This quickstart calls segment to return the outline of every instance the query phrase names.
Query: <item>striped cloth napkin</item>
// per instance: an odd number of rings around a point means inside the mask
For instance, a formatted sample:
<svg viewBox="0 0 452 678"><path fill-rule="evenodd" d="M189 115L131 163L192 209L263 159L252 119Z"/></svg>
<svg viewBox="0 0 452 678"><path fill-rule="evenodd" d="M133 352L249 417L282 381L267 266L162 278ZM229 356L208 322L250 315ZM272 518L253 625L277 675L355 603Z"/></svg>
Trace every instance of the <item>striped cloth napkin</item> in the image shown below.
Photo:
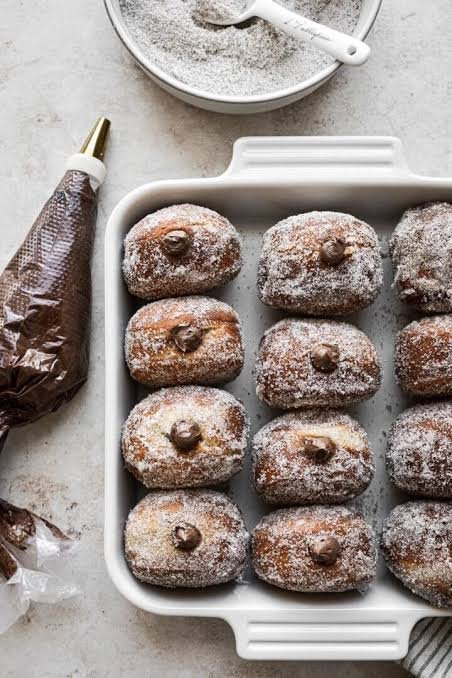
<svg viewBox="0 0 452 678"><path fill-rule="evenodd" d="M411 635L408 654L401 662L402 666L410 673L417 678L452 678L452 618L426 618L419 622L415 627Z"/></svg>

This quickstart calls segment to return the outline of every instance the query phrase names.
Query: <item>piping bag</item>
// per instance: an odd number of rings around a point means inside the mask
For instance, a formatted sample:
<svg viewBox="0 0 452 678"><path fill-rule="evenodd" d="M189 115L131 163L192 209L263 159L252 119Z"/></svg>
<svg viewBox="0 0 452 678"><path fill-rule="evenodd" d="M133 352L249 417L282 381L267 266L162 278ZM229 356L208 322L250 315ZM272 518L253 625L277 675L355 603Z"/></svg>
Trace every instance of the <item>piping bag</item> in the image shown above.
<svg viewBox="0 0 452 678"><path fill-rule="evenodd" d="M65 175L45 205L24 241L0 277L0 451L11 427L29 423L56 409L72 398L87 378L88 371L91 304L91 260L97 212L97 190L104 180L106 170L102 161L110 123L104 118L100 118L79 153L68 159ZM0 498L0 635L28 610L31 602L55 603L75 595L79 592L71 566L73 552L79 542L67 537L55 525L26 509L16 507Z"/></svg>
<svg viewBox="0 0 452 678"><path fill-rule="evenodd" d="M0 635L6 631L26 612L32 602L51 604L70 598L78 594L80 590L75 582L76 578L72 559L74 551L78 545L77 541L69 538L51 523L28 510L16 507L0 499Z"/></svg>
<svg viewBox="0 0 452 678"><path fill-rule="evenodd" d="M107 119L101 118L97 122L80 151L68 160L63 178L43 208L24 241L0 276L0 452L11 427L27 424L57 409L65 402L70 400L86 380L88 375L91 303L91 261L97 213L97 190L105 178L106 169L102 161L110 124Z"/></svg>

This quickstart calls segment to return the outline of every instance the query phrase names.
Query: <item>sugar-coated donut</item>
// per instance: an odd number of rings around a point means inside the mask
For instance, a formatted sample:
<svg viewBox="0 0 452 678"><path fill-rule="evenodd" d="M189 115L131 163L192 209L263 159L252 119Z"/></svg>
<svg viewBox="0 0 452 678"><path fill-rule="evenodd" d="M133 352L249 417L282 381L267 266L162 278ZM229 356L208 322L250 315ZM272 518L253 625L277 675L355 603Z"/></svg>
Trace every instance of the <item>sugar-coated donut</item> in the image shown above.
<svg viewBox="0 0 452 678"><path fill-rule="evenodd" d="M125 239L125 252L123 264L124 277L129 290L134 295L147 300L156 300L161 298L202 293L227 283L237 275L242 265L241 250L241 240L234 226L225 218L216 212L201 206L186 204L180 204L164 208L145 217L130 230Z"/></svg>
<svg viewBox="0 0 452 678"><path fill-rule="evenodd" d="M188 384L220 384L234 379L243 368L244 354L240 321L235 311L225 303L206 297L182 297L157 301L140 308L131 319L127 327L125 345L126 360L132 377L139 382L151 387L169 386Z"/></svg>
<svg viewBox="0 0 452 678"><path fill-rule="evenodd" d="M148 396L133 408L123 428L122 443L123 456L127 467L137 479L149 488L201 487L223 483L241 470L246 449L249 424L244 406L232 394L220 389L198 386L183 386L163 389Z"/></svg>
<svg viewBox="0 0 452 678"><path fill-rule="evenodd" d="M396 378L402 390L409 395L429 397L452 395L452 315L444 315L425 318L411 323L399 332L396 341L394 363Z"/></svg>
<svg viewBox="0 0 452 678"><path fill-rule="evenodd" d="M373 344L364 333L348 323L334 321L286 319L275 324L266 331L260 345L256 365L257 396L270 406L285 409L304 407L340 407L368 399L377 391L381 383L382 371L379 357Z"/></svg>
<svg viewBox="0 0 452 678"><path fill-rule="evenodd" d="M308 315L345 315L367 307L375 300L383 282L382 260L377 235L369 225L350 215L334 212L311 212L290 217L278 223L265 233L258 269L258 291L262 302L270 306Z"/></svg>
<svg viewBox="0 0 452 678"><path fill-rule="evenodd" d="M387 471L392 482L401 490L418 497L443 498L452 498L452 401L445 401L418 405L403 412L394 422L389 433L386 460Z"/></svg>
<svg viewBox="0 0 452 678"><path fill-rule="evenodd" d="M393 509L385 523L382 536L383 555L390 570L411 591L437 607L452 607L452 502L419 501L402 504Z"/></svg>
<svg viewBox="0 0 452 678"><path fill-rule="evenodd" d="M377 554L372 530L357 511L340 506L311 506L278 510L264 517L256 527L252 536L252 561L257 575L265 582L284 589L303 592L340 592L363 588L375 578Z"/></svg>
<svg viewBox="0 0 452 678"><path fill-rule="evenodd" d="M399 298L421 312L432 313L452 312L452 204L444 202L437 202L423 205L407 210L395 230L390 242L390 250L394 271L394 287Z"/></svg>
<svg viewBox="0 0 452 678"><path fill-rule="evenodd" d="M249 538L239 509L225 494L208 490L177 490L173 491L159 491L148 494L129 514L125 530L125 555L131 571L140 581L169 588L184 587L204 587L228 582L240 576L246 564Z"/></svg>
<svg viewBox="0 0 452 678"><path fill-rule="evenodd" d="M364 491L372 479L375 467L366 432L355 420L343 412L330 410L307 410L288 413L275 419L260 430L254 438L252 452L252 478L255 489L264 501L271 504L288 505L292 504L339 503L352 499Z"/></svg>

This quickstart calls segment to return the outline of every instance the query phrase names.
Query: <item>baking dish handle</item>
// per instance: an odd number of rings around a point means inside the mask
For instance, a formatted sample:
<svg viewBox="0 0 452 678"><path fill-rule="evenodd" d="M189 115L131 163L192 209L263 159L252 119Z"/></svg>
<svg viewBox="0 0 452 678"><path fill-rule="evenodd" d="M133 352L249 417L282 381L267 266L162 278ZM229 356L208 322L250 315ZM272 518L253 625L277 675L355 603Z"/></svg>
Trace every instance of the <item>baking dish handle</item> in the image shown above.
<svg viewBox="0 0 452 678"><path fill-rule="evenodd" d="M330 175L335 182L346 181L352 177L362 179L385 176L392 177L405 177L411 175L405 160L401 141L394 137L300 137L244 137L235 141L231 164L223 176L256 178L260 181L288 178L311 177L316 180L320 174L323 177Z"/></svg>
<svg viewBox="0 0 452 678"><path fill-rule="evenodd" d="M252 614L238 614L226 619L234 630L238 655L245 659L274 660L368 660L399 660L407 654L410 635L415 623L426 615L414 610L400 610L397 614L376 610L365 613L361 610L323 610L311 610L309 614L303 613L303 621L300 621L300 614L295 611L268 615L257 610Z"/></svg>

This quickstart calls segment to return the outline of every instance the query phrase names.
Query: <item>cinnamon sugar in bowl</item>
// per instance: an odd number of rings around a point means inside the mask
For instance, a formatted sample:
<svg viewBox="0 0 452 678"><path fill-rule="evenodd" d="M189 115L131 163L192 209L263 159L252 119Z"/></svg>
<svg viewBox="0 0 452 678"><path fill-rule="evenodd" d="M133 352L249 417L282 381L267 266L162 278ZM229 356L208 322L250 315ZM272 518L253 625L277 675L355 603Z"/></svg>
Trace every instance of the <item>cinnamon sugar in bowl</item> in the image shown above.
<svg viewBox="0 0 452 678"><path fill-rule="evenodd" d="M188 103L209 110L225 113L255 113L273 110L294 102L308 95L330 79L342 67L341 63L319 53L310 46L302 45L260 20L253 19L250 26L221 28L206 27L189 18L179 33L168 35L160 29L158 46L152 38L155 22L139 12L139 4L128 0L104 0L109 17L121 41L148 76L168 92ZM352 33L357 38L364 41L372 27L383 0L347 0L347 10L341 15L339 0L329 4L334 9L323 12L317 0L285 0L284 4L314 19ZM164 16L170 6L177 5L178 0L150 4ZM276 51L280 61L276 64L262 60L267 55L271 56ZM232 59L232 50L239 52L241 68L237 69L237 58ZM187 69L184 63L188 53L192 67ZM249 63L254 53L260 60L253 65ZM196 0L191 0L180 5L190 8ZM351 17L350 12L354 6L356 14ZM181 42L185 44L186 52L182 52ZM169 52L167 44L174 45ZM192 36L199 37L190 43ZM210 47L206 49L207 38ZM297 50L303 50L300 57ZM308 69L308 61L313 67Z"/></svg>

